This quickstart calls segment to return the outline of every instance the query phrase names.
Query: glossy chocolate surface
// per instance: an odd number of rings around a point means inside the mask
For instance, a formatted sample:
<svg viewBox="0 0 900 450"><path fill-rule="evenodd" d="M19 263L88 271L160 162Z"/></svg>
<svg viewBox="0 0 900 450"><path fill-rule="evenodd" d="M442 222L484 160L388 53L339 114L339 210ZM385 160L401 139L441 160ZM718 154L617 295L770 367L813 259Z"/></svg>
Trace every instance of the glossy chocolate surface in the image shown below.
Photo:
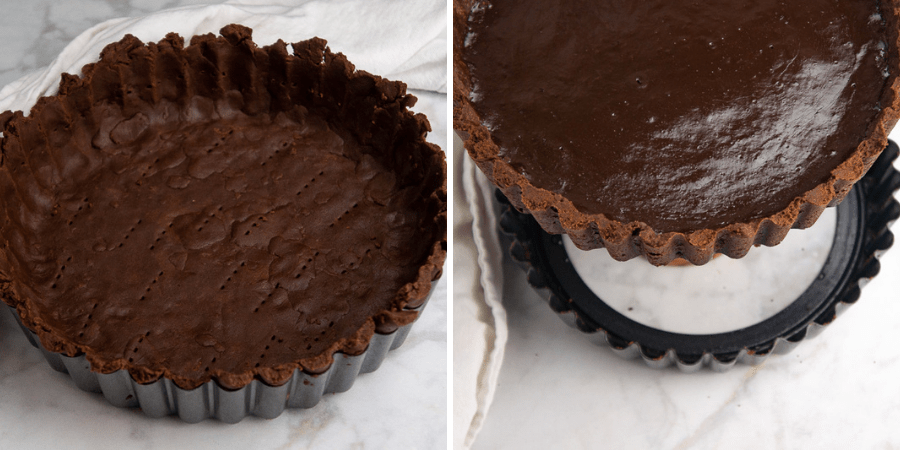
<svg viewBox="0 0 900 450"><path fill-rule="evenodd" d="M466 37L464 55L474 81L472 101L505 160L537 186L564 195L585 213L601 213L618 221L643 221L658 231L689 231L758 218L783 210L795 197L827 180L831 171L856 149L874 122L888 75L884 56L885 26L876 1L813 0L801 2L766 1L676 2L665 0L637 2L591 1L558 2L497 0L477 6L470 18L471 33Z"/></svg>

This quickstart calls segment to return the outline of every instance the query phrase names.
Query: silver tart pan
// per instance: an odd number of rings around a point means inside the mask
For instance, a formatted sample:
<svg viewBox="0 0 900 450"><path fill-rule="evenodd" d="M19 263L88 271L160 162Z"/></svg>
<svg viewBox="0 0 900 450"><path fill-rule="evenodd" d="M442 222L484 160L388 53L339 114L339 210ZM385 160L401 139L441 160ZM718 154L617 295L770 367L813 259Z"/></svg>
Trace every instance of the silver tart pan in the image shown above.
<svg viewBox="0 0 900 450"><path fill-rule="evenodd" d="M394 350L402 345L415 321L388 334L375 333L366 350L361 354L353 356L335 352L333 364L322 374L310 374L296 368L289 381L280 386L270 386L256 379L241 389L233 390L225 389L213 380L191 390L182 389L168 379L163 378L148 384L137 383L125 369L104 375L93 371L84 355L72 357L49 351L43 347L36 334L23 325L15 309L8 307L31 344L40 350L53 370L69 374L77 387L84 391L101 393L110 404L123 408L140 408L149 418L176 415L185 422L196 423L211 417L226 423L237 423L249 415L270 419L278 416L287 408L311 408L317 405L324 394L344 392L351 388L359 374L372 372L379 368L390 350ZM422 312L427 301L421 307L408 309Z"/></svg>

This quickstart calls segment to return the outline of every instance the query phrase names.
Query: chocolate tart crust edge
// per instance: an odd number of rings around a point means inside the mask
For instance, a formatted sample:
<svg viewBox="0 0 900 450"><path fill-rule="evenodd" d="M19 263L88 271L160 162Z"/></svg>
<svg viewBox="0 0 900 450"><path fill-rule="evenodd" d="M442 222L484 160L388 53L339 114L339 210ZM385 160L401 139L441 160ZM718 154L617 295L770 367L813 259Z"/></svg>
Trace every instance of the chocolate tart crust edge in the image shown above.
<svg viewBox="0 0 900 450"><path fill-rule="evenodd" d="M791 228L806 228L814 224L825 208L840 203L855 183L861 179L888 144L888 134L900 118L900 0L887 0L881 3L889 44L887 62L890 71L880 102L882 109L869 126L867 136L844 162L832 170L827 180L792 200L784 209L769 216L719 227L685 232L658 232L646 223L635 221L627 223L611 219L602 214L590 214L580 211L566 197L535 186L499 157L500 148L493 142L490 132L482 123L469 98L473 88L471 76L462 55L469 13L479 0L453 0L454 53L453 58L453 128L464 142L464 146L481 171L499 188L517 210L531 214L546 232L557 234L568 234L576 246L583 250L605 248L614 259L625 261L642 255L655 265L666 265L679 258L696 265L706 264L717 252L733 258L741 258L755 245L774 246L781 242Z"/></svg>
<svg viewBox="0 0 900 450"><path fill-rule="evenodd" d="M381 97L375 101L383 107L403 105L398 121L403 121L409 130L415 130L414 136L409 136L422 154L423 161L428 162L423 182L433 187L433 191L425 192L423 200L433 214L433 241L414 278L399 288L389 307L368 318L350 337L339 339L320 355L297 360L288 367L264 367L212 378L227 389L240 389L256 379L274 387L288 381L295 368L314 376L331 368L336 352L353 357L366 351L374 334L389 335L417 319L420 308L430 296L436 282L441 276L447 250L446 222L447 214L447 172L446 159L439 146L426 142L425 135L431 129L427 118L408 109L415 104L415 97L406 93L406 85L398 81L390 81L355 68L343 54L331 52L324 40L313 38L309 40L287 45L280 41L275 44L295 51L290 57L316 58L321 61L319 71L329 69L347 74L349 81L362 81L376 87ZM138 383L148 384L163 378L170 379L182 389L191 389L210 381L210 377L191 379L176 376L168 370L148 370L119 358L112 360L98 359L90 349L80 345L44 326L28 299L16 293L15 281L1 269L7 265L5 253L0 248L0 299L15 309L23 325L38 336L42 345L49 351L71 357L85 355L93 371L106 374L126 369ZM60 94L64 96L73 84L88 84L97 66L102 65L104 55L119 48L132 48L146 45L129 34L120 41L109 44L101 55L101 61L87 64L83 70L84 78L62 73L60 87ZM256 47L252 42L252 29L233 23L221 29L221 37L211 35L195 36L189 45L199 45L208 40L225 41L231 45ZM0 113L0 131L6 131L22 122L40 116L40 111L49 102L41 97L26 118L21 111L8 111ZM182 47L184 39L171 32L163 41Z"/></svg>

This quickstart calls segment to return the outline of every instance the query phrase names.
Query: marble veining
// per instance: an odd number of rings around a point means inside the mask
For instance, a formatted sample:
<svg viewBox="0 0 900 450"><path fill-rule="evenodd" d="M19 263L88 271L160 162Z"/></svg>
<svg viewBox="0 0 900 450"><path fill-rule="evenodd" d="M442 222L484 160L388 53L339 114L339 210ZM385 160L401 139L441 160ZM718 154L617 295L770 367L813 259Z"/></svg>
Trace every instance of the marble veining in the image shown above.
<svg viewBox="0 0 900 450"><path fill-rule="evenodd" d="M726 373L714 373L705 369L689 375L672 368L657 371L647 368L641 360L622 360L607 348L595 346L585 335L564 325L537 294L528 287L523 272L507 258L504 264L504 305L508 314L509 336L495 399L472 449L527 448L616 449L789 449L900 448L900 438L893 426L900 418L900 346L900 328L896 327L900 311L897 295L900 290L900 248L896 247L881 257L881 274L865 287L860 300L815 338L806 340L788 355L774 355L758 366L738 365ZM760 247L750 252L763 252L771 249ZM895 132L891 139L900 139L900 132Z"/></svg>
<svg viewBox="0 0 900 450"><path fill-rule="evenodd" d="M378 371L360 376L349 392L325 396L315 408L306 410L290 409L272 421L250 417L232 426L209 420L191 426L173 417L150 419L137 410L119 409L108 404L100 395L81 392L67 375L52 371L38 351L29 345L13 319L4 310L0 316L0 396L0 448L141 448L146 449L197 448L279 449L298 448L444 448L447 441L447 302L446 279L441 279L430 302L402 347L390 353ZM0 0L0 87L49 64L72 39L91 26L111 18L142 15L166 8L224 2L205 0L72 0L61 2L46 0L22 1ZM420 100L414 109L429 116L433 130L428 140L444 147L447 141L446 95L415 91ZM257 3L284 3L288 0L271 0Z"/></svg>

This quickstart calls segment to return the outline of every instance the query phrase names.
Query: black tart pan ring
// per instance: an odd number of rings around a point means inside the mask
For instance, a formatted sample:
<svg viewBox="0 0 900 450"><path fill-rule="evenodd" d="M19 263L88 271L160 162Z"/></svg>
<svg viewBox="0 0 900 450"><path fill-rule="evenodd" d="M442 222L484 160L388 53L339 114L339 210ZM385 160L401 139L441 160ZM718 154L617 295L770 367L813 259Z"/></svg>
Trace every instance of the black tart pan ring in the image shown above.
<svg viewBox="0 0 900 450"><path fill-rule="evenodd" d="M879 256L892 246L894 239L889 227L900 215L900 206L892 194L900 187L900 173L891 165L898 155L898 145L890 141L888 147L837 208L837 224L832 248L818 276L794 302L772 317L754 325L725 333L692 335L664 331L643 325L626 317L612 308L587 287L569 260L560 235L551 235L545 232L530 215L519 212L497 191L501 206L500 229L509 244L509 251L514 260L527 271L528 281L547 301L564 322L587 334L599 344L609 346L619 355L628 358L640 357L652 368L662 368L674 364L683 371L693 372L706 365L716 371L725 371L737 363L759 364L772 353L785 354L806 338L816 336L845 309L859 299L862 287L880 271Z"/></svg>

